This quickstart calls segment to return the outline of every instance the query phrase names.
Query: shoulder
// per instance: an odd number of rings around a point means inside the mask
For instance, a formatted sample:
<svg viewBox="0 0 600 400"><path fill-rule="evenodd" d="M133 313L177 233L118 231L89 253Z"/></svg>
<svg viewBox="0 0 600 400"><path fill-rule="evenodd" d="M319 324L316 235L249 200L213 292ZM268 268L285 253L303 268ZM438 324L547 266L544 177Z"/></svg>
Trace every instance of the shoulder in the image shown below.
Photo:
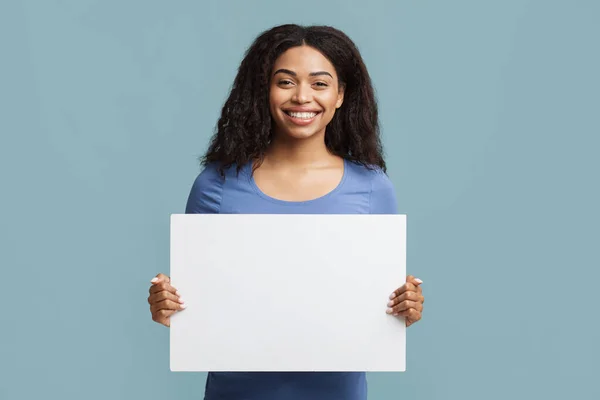
<svg viewBox="0 0 600 400"><path fill-rule="evenodd" d="M367 166L351 161L347 161L346 164L349 169L348 173L350 174L353 180L363 186L368 186L370 191L378 192L385 191L393 191L394 187L392 182L388 175L378 166Z"/></svg>
<svg viewBox="0 0 600 400"><path fill-rule="evenodd" d="M369 203L370 213L375 214L397 214L397 199L394 184L386 173L379 166L365 166L352 162L348 162L350 170L349 173L352 174L353 180L357 182L369 192Z"/></svg>
<svg viewBox="0 0 600 400"><path fill-rule="evenodd" d="M219 213L222 195L224 180L219 171L217 163L212 163L205 166L203 170L198 174L193 183L189 194L186 206L186 213Z"/></svg>

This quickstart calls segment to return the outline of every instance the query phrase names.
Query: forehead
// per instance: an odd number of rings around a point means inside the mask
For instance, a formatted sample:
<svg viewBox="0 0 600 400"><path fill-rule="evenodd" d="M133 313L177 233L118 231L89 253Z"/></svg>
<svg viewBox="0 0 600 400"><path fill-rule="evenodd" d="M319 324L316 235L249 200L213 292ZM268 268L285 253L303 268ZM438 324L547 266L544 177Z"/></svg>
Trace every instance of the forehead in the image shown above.
<svg viewBox="0 0 600 400"><path fill-rule="evenodd" d="M335 77L335 69L332 63L320 52L314 48L307 46L300 46L298 47L292 47L280 55L275 62L273 70L275 71L279 69L288 69L300 74L308 74L311 72L324 71L328 72Z"/></svg>

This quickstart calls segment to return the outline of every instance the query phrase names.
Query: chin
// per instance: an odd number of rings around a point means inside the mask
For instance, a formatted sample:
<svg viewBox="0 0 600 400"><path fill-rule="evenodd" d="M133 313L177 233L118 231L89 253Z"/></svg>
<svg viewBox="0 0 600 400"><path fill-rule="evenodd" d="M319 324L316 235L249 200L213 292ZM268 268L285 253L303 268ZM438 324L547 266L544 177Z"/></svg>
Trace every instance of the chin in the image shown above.
<svg viewBox="0 0 600 400"><path fill-rule="evenodd" d="M280 133L283 137L296 140L302 140L309 139L314 137L319 136L319 131L315 131L314 129L299 129L296 127L286 127L279 130Z"/></svg>

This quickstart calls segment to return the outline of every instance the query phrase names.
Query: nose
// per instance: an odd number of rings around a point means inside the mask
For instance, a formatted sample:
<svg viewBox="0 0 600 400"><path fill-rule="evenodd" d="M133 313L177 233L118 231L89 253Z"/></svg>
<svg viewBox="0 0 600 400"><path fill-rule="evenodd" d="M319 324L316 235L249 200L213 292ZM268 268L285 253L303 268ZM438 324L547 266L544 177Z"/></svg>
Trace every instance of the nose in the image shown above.
<svg viewBox="0 0 600 400"><path fill-rule="evenodd" d="M291 100L297 103L302 104L310 102L311 100L310 96L311 96L310 88L308 88L304 85L297 85L296 88L295 92Z"/></svg>

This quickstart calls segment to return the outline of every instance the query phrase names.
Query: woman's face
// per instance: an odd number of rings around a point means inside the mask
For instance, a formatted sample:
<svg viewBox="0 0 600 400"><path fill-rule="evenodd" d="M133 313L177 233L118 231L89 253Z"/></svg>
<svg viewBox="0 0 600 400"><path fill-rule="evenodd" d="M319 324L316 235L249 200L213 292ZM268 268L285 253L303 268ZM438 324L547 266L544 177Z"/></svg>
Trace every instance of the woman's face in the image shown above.
<svg viewBox="0 0 600 400"><path fill-rule="evenodd" d="M276 60L271 77L270 90L270 111L275 124L275 135L283 135L297 139L303 139L319 135L324 135L326 127L343 101L343 91L338 86L338 78L333 65L317 50L308 46L292 47L285 52Z"/></svg>

